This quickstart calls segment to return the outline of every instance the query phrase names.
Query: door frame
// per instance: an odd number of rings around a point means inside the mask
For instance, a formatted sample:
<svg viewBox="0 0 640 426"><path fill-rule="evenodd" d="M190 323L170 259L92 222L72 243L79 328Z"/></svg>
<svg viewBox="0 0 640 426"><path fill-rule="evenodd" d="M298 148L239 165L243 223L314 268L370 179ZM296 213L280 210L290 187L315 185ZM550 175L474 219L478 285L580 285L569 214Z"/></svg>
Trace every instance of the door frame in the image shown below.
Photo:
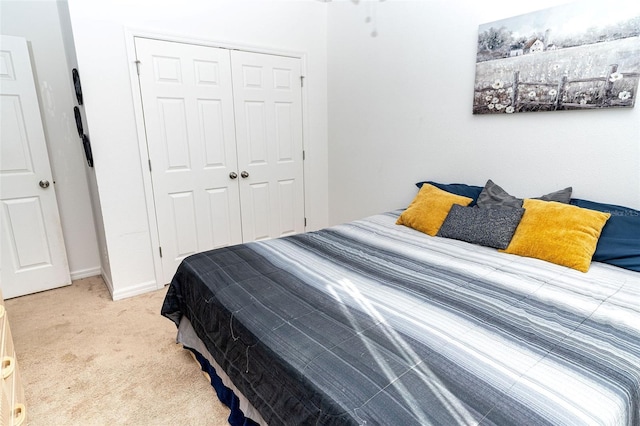
<svg viewBox="0 0 640 426"><path fill-rule="evenodd" d="M149 158L140 83L138 77L135 46L135 38L148 38L161 41L181 43L257 53L296 58L300 60L302 76L307 77L306 53L302 52L276 49L238 43L188 37L178 34L153 32L142 29L125 27L124 31L127 56L127 65L129 70L138 144L140 156L140 164L143 181L151 247L156 283L156 289L162 289L165 284L161 278L163 274L161 258L159 249L160 243L158 225L155 209L155 204L151 174L149 170ZM302 143L303 153L305 150L305 142L308 137L308 130L307 85L303 84L301 88L302 97L301 101L302 115ZM307 182L304 178L306 174L306 161L303 160L303 181L304 205L305 217L307 210Z"/></svg>

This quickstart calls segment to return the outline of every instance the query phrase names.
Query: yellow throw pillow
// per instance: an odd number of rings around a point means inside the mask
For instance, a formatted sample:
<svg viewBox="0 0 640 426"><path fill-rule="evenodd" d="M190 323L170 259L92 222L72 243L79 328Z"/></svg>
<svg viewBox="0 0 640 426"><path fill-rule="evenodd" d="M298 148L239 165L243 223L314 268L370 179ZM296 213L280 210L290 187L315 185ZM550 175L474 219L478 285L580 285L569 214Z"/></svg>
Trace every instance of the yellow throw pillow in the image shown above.
<svg viewBox="0 0 640 426"><path fill-rule="evenodd" d="M401 215L395 224L407 226L432 236L435 236L446 218L453 204L458 204L465 207L473 201L471 198L456 195L442 190L430 184L424 184L410 205Z"/></svg>
<svg viewBox="0 0 640 426"><path fill-rule="evenodd" d="M578 270L584 273L588 271L602 229L609 218L610 214L561 203L530 199L525 199L523 205L525 212L508 247L503 251L513 254L536 258Z"/></svg>

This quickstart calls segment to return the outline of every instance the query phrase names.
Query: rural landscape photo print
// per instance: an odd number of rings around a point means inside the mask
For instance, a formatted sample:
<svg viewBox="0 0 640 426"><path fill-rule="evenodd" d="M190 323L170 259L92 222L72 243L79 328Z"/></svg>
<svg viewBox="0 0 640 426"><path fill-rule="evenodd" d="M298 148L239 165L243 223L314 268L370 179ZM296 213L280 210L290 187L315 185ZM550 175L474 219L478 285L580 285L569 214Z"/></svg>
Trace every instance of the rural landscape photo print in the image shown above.
<svg viewBox="0 0 640 426"><path fill-rule="evenodd" d="M630 107L634 106L640 78L640 0L625 0L614 2L585 0L481 25L478 35L473 114L510 114L523 112Z"/></svg>

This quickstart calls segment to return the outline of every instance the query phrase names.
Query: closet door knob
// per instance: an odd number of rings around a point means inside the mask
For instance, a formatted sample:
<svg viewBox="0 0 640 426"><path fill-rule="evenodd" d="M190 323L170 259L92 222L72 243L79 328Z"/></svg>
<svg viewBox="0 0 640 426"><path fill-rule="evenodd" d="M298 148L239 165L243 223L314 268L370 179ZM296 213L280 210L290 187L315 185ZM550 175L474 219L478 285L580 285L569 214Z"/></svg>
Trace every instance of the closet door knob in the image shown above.
<svg viewBox="0 0 640 426"><path fill-rule="evenodd" d="M49 181L45 179L46 180L42 180L39 182L39 186L44 189L48 188L50 185Z"/></svg>
<svg viewBox="0 0 640 426"><path fill-rule="evenodd" d="M244 178L245 178L249 177L249 173L246 171L242 171L241 173L241 177Z"/></svg>
<svg viewBox="0 0 640 426"><path fill-rule="evenodd" d="M235 179L237 178L237 174L236 172L233 172L229 173L229 178L231 179Z"/></svg>

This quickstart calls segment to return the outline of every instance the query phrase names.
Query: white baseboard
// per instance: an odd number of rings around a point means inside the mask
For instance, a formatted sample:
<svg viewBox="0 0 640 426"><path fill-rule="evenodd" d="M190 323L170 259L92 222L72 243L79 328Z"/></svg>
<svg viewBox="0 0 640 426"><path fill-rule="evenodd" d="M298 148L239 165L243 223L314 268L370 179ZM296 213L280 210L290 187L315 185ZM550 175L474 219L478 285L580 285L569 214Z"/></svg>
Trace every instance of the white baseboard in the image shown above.
<svg viewBox="0 0 640 426"><path fill-rule="evenodd" d="M84 269L80 270L72 271L70 271L70 276L72 281L73 281L85 278L91 277L102 274L102 270L100 266L97 267Z"/></svg>
<svg viewBox="0 0 640 426"><path fill-rule="evenodd" d="M113 284L108 277L108 276L101 268L99 274L97 275L101 275L103 280L109 291L111 296L112 300L115 301L135 296L149 292L153 291L158 290L157 286L156 281L150 281L138 284L134 284L125 288L114 290Z"/></svg>
<svg viewBox="0 0 640 426"><path fill-rule="evenodd" d="M112 282L108 279L109 275L105 273L103 269L101 267L101 276L111 295L113 300L113 287Z"/></svg>
<svg viewBox="0 0 640 426"><path fill-rule="evenodd" d="M115 292L110 284L107 284L111 293L113 301L115 301L135 296L157 290L156 281L148 281L148 282L137 284L132 285L126 288L119 289Z"/></svg>

